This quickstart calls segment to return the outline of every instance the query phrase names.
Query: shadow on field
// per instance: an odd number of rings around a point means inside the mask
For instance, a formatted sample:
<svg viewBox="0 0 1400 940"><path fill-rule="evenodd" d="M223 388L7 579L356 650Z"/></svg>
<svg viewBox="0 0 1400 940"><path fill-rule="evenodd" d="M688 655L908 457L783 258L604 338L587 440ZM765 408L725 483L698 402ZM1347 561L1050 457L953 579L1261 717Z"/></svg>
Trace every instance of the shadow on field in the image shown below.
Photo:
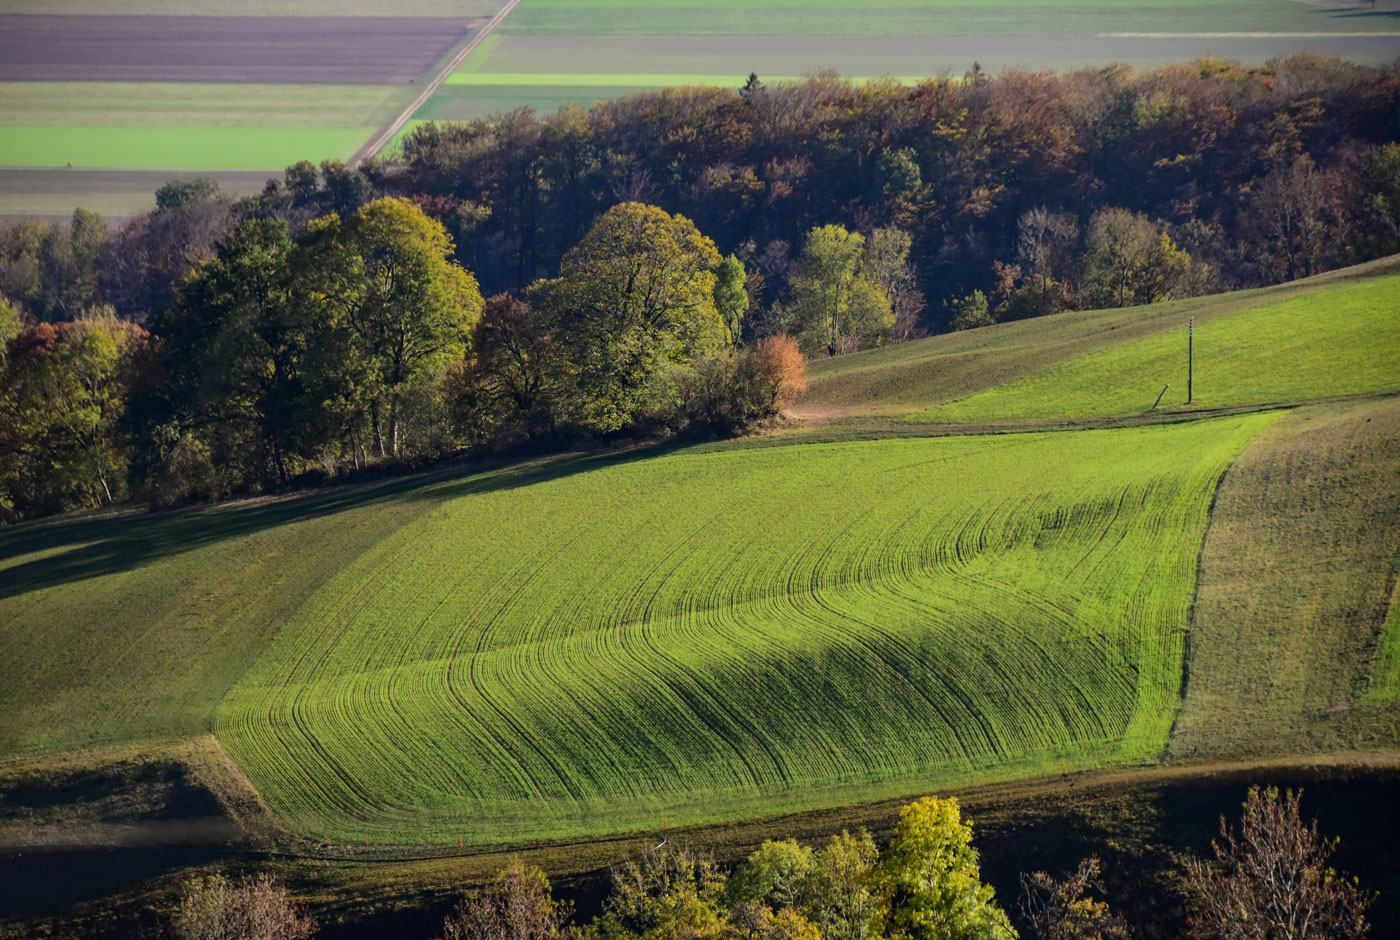
<svg viewBox="0 0 1400 940"><path fill-rule="evenodd" d="M689 441L587 454L451 466L382 482L346 485L329 491L152 514L129 511L113 515L68 517L24 523L0 532L0 566L8 559L34 553L57 553L0 570L0 599L47 587L128 570L157 559L281 526L344 512L382 500L437 501L528 486L584 472L646 459L690 446Z"/></svg>
<svg viewBox="0 0 1400 940"><path fill-rule="evenodd" d="M84 902L126 893L161 877L189 868L198 867L229 858L230 851L216 847L171 848L64 847L25 850L0 854L0 909L5 918L19 921L61 914Z"/></svg>

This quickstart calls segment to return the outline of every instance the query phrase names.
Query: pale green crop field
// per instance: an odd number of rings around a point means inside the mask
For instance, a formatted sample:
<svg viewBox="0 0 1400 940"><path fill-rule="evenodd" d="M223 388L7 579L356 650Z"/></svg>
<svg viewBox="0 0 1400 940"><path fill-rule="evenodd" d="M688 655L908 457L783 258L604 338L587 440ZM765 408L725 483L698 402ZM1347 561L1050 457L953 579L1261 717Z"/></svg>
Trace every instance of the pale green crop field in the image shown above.
<svg viewBox="0 0 1400 940"><path fill-rule="evenodd" d="M406 104L408 93L405 88L381 86L233 85L190 83L0 82L0 166L201 170L278 170L299 160L346 159Z"/></svg>
<svg viewBox="0 0 1400 940"><path fill-rule="evenodd" d="M1104 31L1362 31L1394 29L1381 18L1337 17L1333 11L1282 0L1154 0L1147 2L1116 2L1112 0L1015 0L980 4L959 0L883 0L858 4L837 0L719 0L705 3L685 0L525 0L504 25L505 32L542 34L605 33L773 35L1092 35Z"/></svg>
<svg viewBox="0 0 1400 940"><path fill-rule="evenodd" d="M1187 355L1187 324L1183 321L1155 334L1065 361L1019 379L912 415L911 420L922 422L986 422L1069 419L1140 414L1149 410L1164 386L1170 386L1161 404L1166 410L1204 409L1398 390L1400 384L1400 276L1340 286L1328 292L1325 305L1308 295L1262 304L1227 316L1202 320L1195 328L1195 381L1192 405L1186 405Z"/></svg>
<svg viewBox="0 0 1400 940"><path fill-rule="evenodd" d="M1177 705L1186 621L1210 495L1229 460L1274 417L1256 415L1167 428L852 443L680 454L448 499L348 564L305 602L219 708L216 729L229 752L273 806L303 832L339 841L442 842L541 838L753 815L904 792L971 779L1143 760L1161 750Z"/></svg>
<svg viewBox="0 0 1400 940"><path fill-rule="evenodd" d="M1209 55L1255 63L1307 49L1369 64L1392 60L1398 28L1392 15L1362 16L1287 0L1163 0L1125 3L1108 0L1016 0L986 5L952 0L883 0L872 4L817 0L770 0L763 2L668 0L524 0L448 81L474 88L469 95L445 88L414 115L419 119L467 120L527 106L546 112L572 102L584 105L645 89L704 84L739 86L751 71L770 83L829 69L848 76L896 76L907 82L938 75L961 75L975 62L993 72L1011 68L1067 70L1119 61L1142 69Z"/></svg>
<svg viewBox="0 0 1400 940"><path fill-rule="evenodd" d="M186 170L279 169L304 158L316 162L329 158L348 159L377 128L185 127L4 125L0 137L0 166L136 168Z"/></svg>

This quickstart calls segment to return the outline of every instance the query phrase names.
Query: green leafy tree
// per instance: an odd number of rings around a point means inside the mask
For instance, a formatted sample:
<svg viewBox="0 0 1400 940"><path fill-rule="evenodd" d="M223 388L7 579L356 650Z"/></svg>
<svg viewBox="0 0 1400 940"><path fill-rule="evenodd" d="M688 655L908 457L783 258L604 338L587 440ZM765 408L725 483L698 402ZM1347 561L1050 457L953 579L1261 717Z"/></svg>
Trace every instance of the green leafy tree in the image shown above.
<svg viewBox="0 0 1400 940"><path fill-rule="evenodd" d="M660 398L674 398L674 390L664 367L669 363L684 363L712 352L724 344L725 325L715 304L716 269L722 260L712 241L700 233L690 220L641 203L622 203L605 213L577 246L565 254L559 278L536 283L529 291L530 300L560 323L560 335L569 359L579 420L585 426L604 433L628 426Z"/></svg>
<svg viewBox="0 0 1400 940"><path fill-rule="evenodd" d="M1120 208L1108 208L1095 213L1090 222L1086 239L1082 287L1093 306L1120 307L1154 303L1171 298L1181 288L1190 283L1191 256L1179 248L1145 216Z"/></svg>
<svg viewBox="0 0 1400 940"><path fill-rule="evenodd" d="M824 348L831 355L867 346L878 345L887 339L895 324L889 296L872 278L866 264L865 238L838 225L826 225L809 231L791 280L792 302L787 311L789 330L808 353Z"/></svg>
<svg viewBox="0 0 1400 940"><path fill-rule="evenodd" d="M750 303L746 287L747 273L743 264L737 256L730 254L715 269L716 282L714 292L715 307L726 328L728 340L731 344L738 343L741 335L743 320L748 311Z"/></svg>
<svg viewBox="0 0 1400 940"><path fill-rule="evenodd" d="M290 261L293 246L283 222L253 217L243 222L219 248L216 256L193 274L181 289L179 305L163 323L173 394L189 413L189 421L223 440L216 451L223 460L246 464L245 474L250 481L287 480L296 460L314 455L325 443L326 432L314 393L314 378L307 380L307 355L317 327L308 308L293 296Z"/></svg>
<svg viewBox="0 0 1400 940"><path fill-rule="evenodd" d="M978 852L971 846L972 826L962 821L958 802L953 798L926 797L903 808L890 845L880 860L880 875L892 899L891 922L894 936L918 940L1014 940L1016 935L1004 911L995 902L993 889L981 882Z"/></svg>
<svg viewBox="0 0 1400 940"><path fill-rule="evenodd" d="M868 940L881 936L887 915L888 902L877 872L878 850L871 835L863 829L858 836L845 831L835 837L816 855L814 868L809 879L809 913L828 940Z"/></svg>
<svg viewBox="0 0 1400 940"><path fill-rule="evenodd" d="M381 458L402 453L401 419L410 398L442 380L451 365L465 357L469 335L484 306L475 278L452 261L453 245L443 227L405 199L385 198L367 204L346 221L333 215L312 223L292 259L295 290L311 305L313 317L333 327L333 339L321 351L325 374L333 374L337 395L351 419L367 420L376 452Z"/></svg>
<svg viewBox="0 0 1400 940"><path fill-rule="evenodd" d="M666 844L637 858L631 859L614 868L612 888L602 915L594 924L598 936L606 940L634 937L650 940L700 940L731 935L724 911L725 876L711 857L688 847Z"/></svg>
<svg viewBox="0 0 1400 940"><path fill-rule="evenodd" d="M728 896L731 904L761 904L777 910L803 906L810 893L810 881L816 869L815 852L793 839L779 841L767 840L731 875L728 884Z"/></svg>
<svg viewBox="0 0 1400 940"><path fill-rule="evenodd" d="M971 329L991 325L996 322L990 313L987 297L979 290L974 290L971 294L950 301L945 304L949 317L949 329L956 331Z"/></svg>
<svg viewBox="0 0 1400 940"><path fill-rule="evenodd" d="M128 445L120 425L131 383L131 358L148 337L140 327L105 315L60 324L40 323L25 327L8 343L0 404L0 481L8 514L25 517L108 504L123 497Z"/></svg>

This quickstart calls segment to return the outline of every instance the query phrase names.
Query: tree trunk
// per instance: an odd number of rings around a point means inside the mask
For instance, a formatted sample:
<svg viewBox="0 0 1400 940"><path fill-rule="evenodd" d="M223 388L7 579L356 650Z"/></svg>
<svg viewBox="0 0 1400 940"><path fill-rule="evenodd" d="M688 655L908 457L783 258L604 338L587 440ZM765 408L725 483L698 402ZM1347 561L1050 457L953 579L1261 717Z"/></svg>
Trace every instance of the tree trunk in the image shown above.
<svg viewBox="0 0 1400 940"><path fill-rule="evenodd" d="M371 406L371 420L372 428L376 449L381 460L387 456L385 447L385 443L380 421L381 405L379 400L375 399Z"/></svg>

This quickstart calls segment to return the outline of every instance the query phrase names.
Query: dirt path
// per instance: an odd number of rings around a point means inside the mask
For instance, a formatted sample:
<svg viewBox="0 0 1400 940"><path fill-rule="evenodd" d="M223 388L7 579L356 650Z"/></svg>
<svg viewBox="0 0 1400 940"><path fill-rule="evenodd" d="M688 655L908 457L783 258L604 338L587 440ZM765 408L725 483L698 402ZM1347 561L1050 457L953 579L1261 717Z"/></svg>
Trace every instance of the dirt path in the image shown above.
<svg viewBox="0 0 1400 940"><path fill-rule="evenodd" d="M350 169L355 169L368 159L375 156L388 146L417 111L441 86L460 65L465 58L478 48L485 39L514 9L521 0L509 0L506 4L480 29L462 49L449 59L428 83L422 91L390 125L382 130L357 152L348 165Z"/></svg>

